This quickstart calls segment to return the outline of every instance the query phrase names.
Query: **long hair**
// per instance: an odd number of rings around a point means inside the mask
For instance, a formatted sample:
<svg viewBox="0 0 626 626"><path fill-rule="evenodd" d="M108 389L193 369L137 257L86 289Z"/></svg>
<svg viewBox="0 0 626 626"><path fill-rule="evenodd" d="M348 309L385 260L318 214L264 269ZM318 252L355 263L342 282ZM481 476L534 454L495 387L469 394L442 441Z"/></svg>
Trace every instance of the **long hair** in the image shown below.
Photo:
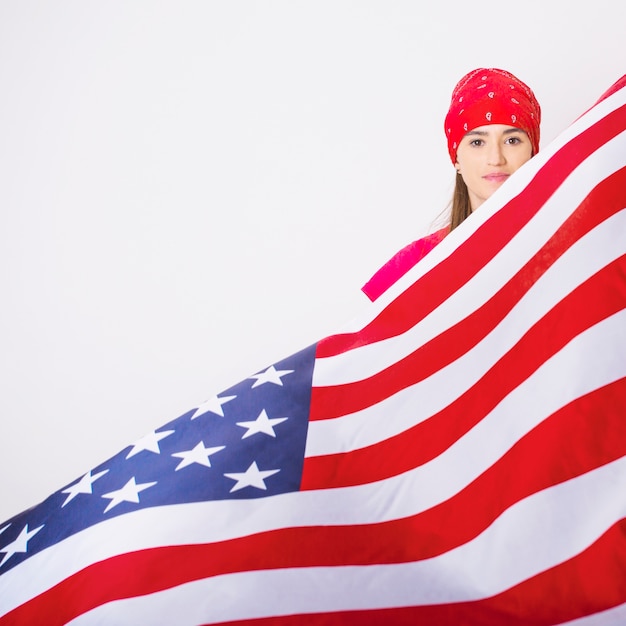
<svg viewBox="0 0 626 626"><path fill-rule="evenodd" d="M450 205L450 232L458 226L472 213L468 189L460 173L456 172L456 176L455 185L452 198Z"/></svg>

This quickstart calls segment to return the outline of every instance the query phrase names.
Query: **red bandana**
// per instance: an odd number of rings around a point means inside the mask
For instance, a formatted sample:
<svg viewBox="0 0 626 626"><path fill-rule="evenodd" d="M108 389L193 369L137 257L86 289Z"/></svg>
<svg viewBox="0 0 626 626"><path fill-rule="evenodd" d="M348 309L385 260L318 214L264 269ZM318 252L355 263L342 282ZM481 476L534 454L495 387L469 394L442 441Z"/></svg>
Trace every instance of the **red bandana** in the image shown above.
<svg viewBox="0 0 626 626"><path fill-rule="evenodd" d="M533 148L533 154L537 153L539 149L541 110L532 90L523 82L507 71L492 68L488 69L482 68L472 71L460 80L453 91L450 108L445 119L445 129L448 142L448 149L452 162L456 164L456 154L459 143L467 132L481 126L491 124L502 124L522 129L528 134Z"/></svg>

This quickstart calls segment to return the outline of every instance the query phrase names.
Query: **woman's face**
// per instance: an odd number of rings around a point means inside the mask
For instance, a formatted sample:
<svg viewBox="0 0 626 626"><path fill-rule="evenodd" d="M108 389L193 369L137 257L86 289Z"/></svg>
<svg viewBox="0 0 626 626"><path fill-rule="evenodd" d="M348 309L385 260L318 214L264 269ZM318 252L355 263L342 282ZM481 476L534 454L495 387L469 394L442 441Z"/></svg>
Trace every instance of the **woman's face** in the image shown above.
<svg viewBox="0 0 626 626"><path fill-rule="evenodd" d="M476 210L506 179L532 157L532 145L526 132L515 127L498 124L479 126L468 132L458 146L456 167L468 188L470 203L472 211Z"/></svg>

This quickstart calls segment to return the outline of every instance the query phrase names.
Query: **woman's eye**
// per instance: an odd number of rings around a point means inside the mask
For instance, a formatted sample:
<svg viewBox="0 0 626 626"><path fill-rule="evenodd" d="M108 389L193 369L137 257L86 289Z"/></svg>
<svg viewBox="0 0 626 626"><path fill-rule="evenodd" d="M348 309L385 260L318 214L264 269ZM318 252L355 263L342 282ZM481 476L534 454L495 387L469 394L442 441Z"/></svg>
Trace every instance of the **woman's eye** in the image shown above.
<svg viewBox="0 0 626 626"><path fill-rule="evenodd" d="M470 145L473 146L478 146L483 145L483 140L481 139L475 139L471 141L470 140Z"/></svg>
<svg viewBox="0 0 626 626"><path fill-rule="evenodd" d="M518 137L510 137L507 139L507 143L514 144L514 145L517 144L521 143L521 139Z"/></svg>

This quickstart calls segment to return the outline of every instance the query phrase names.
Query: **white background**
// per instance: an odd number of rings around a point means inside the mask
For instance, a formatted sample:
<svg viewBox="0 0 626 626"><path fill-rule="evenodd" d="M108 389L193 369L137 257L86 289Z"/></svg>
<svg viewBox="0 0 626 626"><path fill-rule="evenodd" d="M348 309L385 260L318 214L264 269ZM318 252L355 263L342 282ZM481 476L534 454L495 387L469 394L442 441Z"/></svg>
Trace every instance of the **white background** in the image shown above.
<svg viewBox="0 0 626 626"><path fill-rule="evenodd" d="M543 107L542 146L550 142L625 72L624 8L614 0L574 3L569 0L509 2L354 0L57 1L0 0L0 521L35 504L147 433L251 374L341 328L368 304L359 287L397 249L430 231L449 200L453 176L443 133L443 120L455 82L474 67L499 67L512 71L533 88Z"/></svg>

